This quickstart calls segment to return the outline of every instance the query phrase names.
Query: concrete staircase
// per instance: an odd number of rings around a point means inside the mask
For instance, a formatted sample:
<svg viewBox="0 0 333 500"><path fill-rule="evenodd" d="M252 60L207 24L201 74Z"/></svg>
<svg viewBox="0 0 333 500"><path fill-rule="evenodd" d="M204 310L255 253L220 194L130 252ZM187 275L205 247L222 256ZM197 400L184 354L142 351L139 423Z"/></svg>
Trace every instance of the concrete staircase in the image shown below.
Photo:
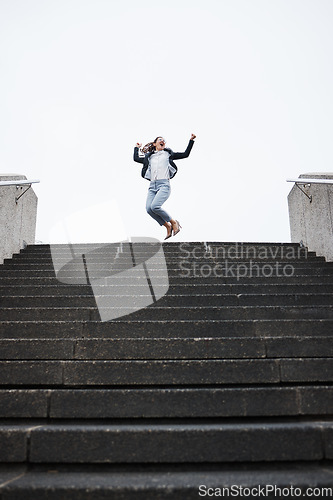
<svg viewBox="0 0 333 500"><path fill-rule="evenodd" d="M102 321L89 280L84 284L79 263L67 267L60 283L55 276L50 247L46 245L30 246L0 266L0 419L0 500L89 499L193 499L211 495L209 488L263 486L313 488L333 487L333 308L333 264L294 244L234 243L173 243L163 244L170 285L166 296L146 307L111 321ZM128 267L128 260L106 258L102 254L91 252L90 266L99 277L112 273L117 283L113 296L107 287L105 307L111 308L133 289L133 304L147 289L116 273ZM51 247L58 259L66 261L65 249L61 245ZM148 244L134 244L136 256L146 256ZM89 254L91 245L75 246L78 253ZM265 498L277 498L276 491L268 490Z"/></svg>

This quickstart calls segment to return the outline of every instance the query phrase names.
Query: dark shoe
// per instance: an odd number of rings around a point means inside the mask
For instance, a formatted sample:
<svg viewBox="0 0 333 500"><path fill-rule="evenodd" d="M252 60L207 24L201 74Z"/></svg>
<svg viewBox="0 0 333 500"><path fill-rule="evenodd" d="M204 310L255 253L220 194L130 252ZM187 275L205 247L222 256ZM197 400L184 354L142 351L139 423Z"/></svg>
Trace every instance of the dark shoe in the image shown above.
<svg viewBox="0 0 333 500"><path fill-rule="evenodd" d="M171 224L171 229L170 234L166 234L168 235L163 239L165 240L169 239L172 235L173 231L172 226Z"/></svg>

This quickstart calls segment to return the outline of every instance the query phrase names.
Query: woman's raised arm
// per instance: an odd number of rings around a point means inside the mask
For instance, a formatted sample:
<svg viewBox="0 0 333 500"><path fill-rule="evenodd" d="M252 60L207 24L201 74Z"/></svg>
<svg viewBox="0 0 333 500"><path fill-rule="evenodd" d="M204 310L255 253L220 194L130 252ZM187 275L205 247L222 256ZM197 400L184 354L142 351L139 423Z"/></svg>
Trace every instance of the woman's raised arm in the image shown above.
<svg viewBox="0 0 333 500"><path fill-rule="evenodd" d="M140 157L139 154L139 149L142 145L142 144L137 142L134 148L134 153L133 157L134 161L138 162L139 163L144 163L144 157Z"/></svg>
<svg viewBox="0 0 333 500"><path fill-rule="evenodd" d="M190 153L194 143L194 139L196 138L196 135L192 134L188 145L185 151L186 152L173 152L171 156L173 160L174 159L179 159L186 158L188 157Z"/></svg>

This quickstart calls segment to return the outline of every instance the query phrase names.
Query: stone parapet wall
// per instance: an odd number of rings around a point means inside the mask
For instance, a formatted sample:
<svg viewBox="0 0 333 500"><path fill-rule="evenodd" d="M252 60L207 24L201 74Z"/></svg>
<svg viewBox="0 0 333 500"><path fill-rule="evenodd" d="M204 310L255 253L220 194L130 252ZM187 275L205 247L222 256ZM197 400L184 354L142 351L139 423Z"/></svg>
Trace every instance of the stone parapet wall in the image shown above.
<svg viewBox="0 0 333 500"><path fill-rule="evenodd" d="M13 254L18 252L28 244L35 244L35 236L37 212L37 196L31 187L16 203L16 198L29 186L25 185L18 187L14 185L12 186L0 186L0 264L6 258L10 258ZM0 174L0 181L22 180L26 180L25 175L13 174Z"/></svg>
<svg viewBox="0 0 333 500"><path fill-rule="evenodd" d="M324 256L327 261L333 261L333 184L317 184L317 183L302 185L301 178L324 179L333 179L333 173L307 173L299 176L300 180L300 187L311 197L311 201L295 184L288 196L289 215L291 236L291 241L297 243L302 242L310 251L314 251L320 256Z"/></svg>

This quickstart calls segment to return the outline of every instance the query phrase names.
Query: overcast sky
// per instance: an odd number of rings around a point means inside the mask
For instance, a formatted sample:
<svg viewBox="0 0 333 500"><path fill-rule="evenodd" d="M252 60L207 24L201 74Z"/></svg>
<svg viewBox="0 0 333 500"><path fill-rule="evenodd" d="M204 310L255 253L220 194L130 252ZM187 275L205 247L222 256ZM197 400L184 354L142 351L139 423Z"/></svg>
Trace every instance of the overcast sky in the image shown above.
<svg viewBox="0 0 333 500"><path fill-rule="evenodd" d="M176 240L243 241L290 241L287 195L292 186L285 179L309 172L332 172L333 102L333 0L170 0L166 2L123 0L0 0L0 127L0 172L17 173L42 181L34 189L39 199L36 239L46 243L56 237L52 227L65 217L74 220L72 240L95 241L101 234L112 240L126 235L164 238L164 231L145 213L145 199L149 183L140 176L141 166L132 161L133 147L137 141L146 143L161 134L173 150L184 151L192 132L198 136L189 159L178 160L178 174L172 181L172 194L165 207L184 226Z"/></svg>

